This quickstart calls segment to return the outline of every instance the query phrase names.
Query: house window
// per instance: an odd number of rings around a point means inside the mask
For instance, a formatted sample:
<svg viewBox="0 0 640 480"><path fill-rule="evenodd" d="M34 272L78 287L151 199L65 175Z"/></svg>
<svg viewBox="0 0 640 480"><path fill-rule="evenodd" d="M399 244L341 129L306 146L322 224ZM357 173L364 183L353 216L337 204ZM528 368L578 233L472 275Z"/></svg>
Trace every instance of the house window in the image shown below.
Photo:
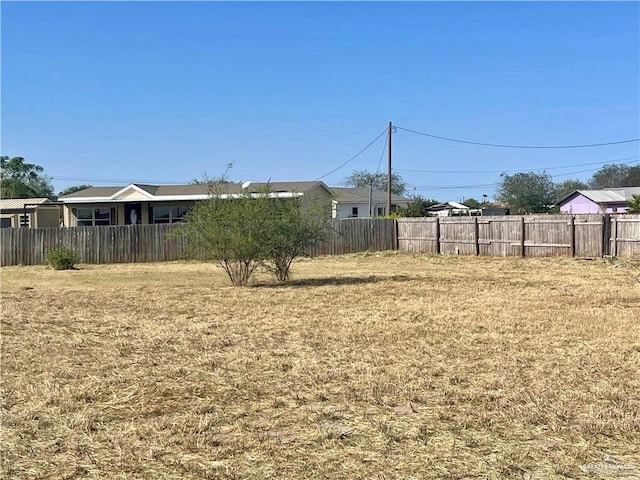
<svg viewBox="0 0 640 480"><path fill-rule="evenodd" d="M188 207L153 207L153 224L184 222L184 217L188 210Z"/></svg>
<svg viewBox="0 0 640 480"><path fill-rule="evenodd" d="M4 218L0 218L0 228L11 228L12 226L12 221L10 217L2 217Z"/></svg>
<svg viewBox="0 0 640 480"><path fill-rule="evenodd" d="M385 207L377 207L376 212L376 216L384 216L385 214Z"/></svg>
<svg viewBox="0 0 640 480"><path fill-rule="evenodd" d="M352 207L352 212L351 217L358 217L358 207Z"/></svg>
<svg viewBox="0 0 640 480"><path fill-rule="evenodd" d="M77 226L107 226L115 223L115 208L79 208L75 210L75 215L77 219Z"/></svg>
<svg viewBox="0 0 640 480"><path fill-rule="evenodd" d="M19 216L19 219L20 227L29 227L30 225L30 218L28 214L26 215L23 214Z"/></svg>

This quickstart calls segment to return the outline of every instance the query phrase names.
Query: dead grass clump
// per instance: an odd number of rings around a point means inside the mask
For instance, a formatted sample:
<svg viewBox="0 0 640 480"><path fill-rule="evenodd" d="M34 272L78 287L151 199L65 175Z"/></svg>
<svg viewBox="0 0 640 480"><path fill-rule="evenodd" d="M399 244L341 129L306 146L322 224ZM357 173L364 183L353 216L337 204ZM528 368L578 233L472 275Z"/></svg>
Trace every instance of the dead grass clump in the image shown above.
<svg viewBox="0 0 640 480"><path fill-rule="evenodd" d="M38 267L2 268L2 396L0 402L2 478L244 478L590 478L603 472L637 472L640 468L640 287L637 266L561 259L512 259L416 256L386 253L321 258L299 262L294 283L277 287L265 276L256 278L255 288L235 289L210 265L193 263L87 266L69 276ZM615 458L608 469L600 466L605 455Z"/></svg>

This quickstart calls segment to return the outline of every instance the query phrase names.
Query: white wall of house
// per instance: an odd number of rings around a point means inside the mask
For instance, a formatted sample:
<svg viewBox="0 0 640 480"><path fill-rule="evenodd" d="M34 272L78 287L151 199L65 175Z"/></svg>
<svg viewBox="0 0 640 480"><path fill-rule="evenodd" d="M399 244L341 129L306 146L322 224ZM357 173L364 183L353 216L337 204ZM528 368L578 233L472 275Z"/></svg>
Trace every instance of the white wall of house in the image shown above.
<svg viewBox="0 0 640 480"><path fill-rule="evenodd" d="M369 217L369 206L368 202L364 203L349 203L337 202L333 200L332 218L352 218ZM386 204L378 203L372 203L372 217L384 216L386 211Z"/></svg>

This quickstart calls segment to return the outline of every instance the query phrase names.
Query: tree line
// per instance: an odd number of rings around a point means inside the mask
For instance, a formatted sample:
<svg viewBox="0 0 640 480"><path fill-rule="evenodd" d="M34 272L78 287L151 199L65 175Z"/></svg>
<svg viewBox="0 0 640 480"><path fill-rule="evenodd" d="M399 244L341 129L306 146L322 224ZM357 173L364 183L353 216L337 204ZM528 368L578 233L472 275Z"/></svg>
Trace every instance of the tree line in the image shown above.
<svg viewBox="0 0 640 480"><path fill-rule="evenodd" d="M56 196L52 183L51 178L44 173L44 168L38 164L29 163L22 157L18 157L0 156L0 199L14 198L18 199L31 198L48 198L55 201L59 195L60 196L68 194L91 187L91 185L78 185L70 187L60 192Z"/></svg>
<svg viewBox="0 0 640 480"><path fill-rule="evenodd" d="M587 182L573 179L557 183L553 181L552 176L546 172L523 172L510 175L503 173L497 189L495 199L511 207L514 213L545 213L552 212L556 203L563 198L577 190L595 190L636 186L640 186L640 165L632 166L621 164L607 164L593 174Z"/></svg>
<svg viewBox="0 0 640 480"><path fill-rule="evenodd" d="M552 176L546 172L521 172L511 175L503 173L498 184L495 197L496 201L506 204L517 214L553 212L555 203L576 190L595 190L636 186L640 186L640 165L632 166L624 164L607 164L594 173L590 179L586 181L576 179L554 182ZM367 187L371 186L375 189L387 191L387 174L379 172L355 171L343 181L346 186ZM414 196L411 204L396 213L401 216L415 217L426 216L430 206L439 203L438 200ZM400 195L406 194L407 184L399 175L394 173L391 179L391 192ZM488 205L486 201L481 202L473 198L466 198L463 203L470 208L478 208Z"/></svg>

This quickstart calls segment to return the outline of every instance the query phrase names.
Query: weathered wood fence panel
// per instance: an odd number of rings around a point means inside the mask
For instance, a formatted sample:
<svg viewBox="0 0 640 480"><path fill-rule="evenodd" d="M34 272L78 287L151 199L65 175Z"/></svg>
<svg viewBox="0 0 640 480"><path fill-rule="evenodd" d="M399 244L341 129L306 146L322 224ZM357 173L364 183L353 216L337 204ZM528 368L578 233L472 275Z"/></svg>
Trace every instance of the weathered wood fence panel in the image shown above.
<svg viewBox="0 0 640 480"><path fill-rule="evenodd" d="M427 218L398 218L398 250L413 253L440 253L470 255L510 256L559 256L598 257L610 255L628 258L640 257L640 215L621 215L615 216L590 214L592 215L549 215Z"/></svg>
<svg viewBox="0 0 640 480"><path fill-rule="evenodd" d="M619 257L629 258L640 257L640 215L626 215L622 216L612 216L611 231L611 255Z"/></svg>
<svg viewBox="0 0 640 480"><path fill-rule="evenodd" d="M530 256L534 257L543 256L571 256L572 243L571 238L571 226L572 216L562 216L533 217L525 217L525 234L524 241L525 251L524 256Z"/></svg>
<svg viewBox="0 0 640 480"><path fill-rule="evenodd" d="M108 263L161 262L187 258L186 239L178 234L177 225L159 224L155 225L140 225L62 228L0 228L0 265L30 265L45 264L48 251L59 246L66 246L74 250L78 255L78 262L91 264ZM345 219L331 221L329 239L309 250L309 255L338 254L366 251L396 250L397 233L395 221L391 219Z"/></svg>
<svg viewBox="0 0 640 480"><path fill-rule="evenodd" d="M395 221L391 219L380 219L357 218L353 219L333 219L330 225L327 239L311 248L307 252L310 256L327 255L334 255L367 251L380 251L396 249L396 238L397 238Z"/></svg>
<svg viewBox="0 0 640 480"><path fill-rule="evenodd" d="M453 217L451 218L441 218L439 222L440 224L440 253L446 254L476 255L476 245L477 241L475 228L477 217Z"/></svg>
<svg viewBox="0 0 640 480"><path fill-rule="evenodd" d="M608 254L608 244L607 229L609 222L609 217L604 215L587 214L583 215L574 215L574 234L575 256L582 257L601 257Z"/></svg>
<svg viewBox="0 0 640 480"><path fill-rule="evenodd" d="M516 256L521 255L521 241L522 219L518 217L502 216L497 216L493 217L478 217L479 229L479 255L498 256Z"/></svg>
<svg viewBox="0 0 640 480"><path fill-rule="evenodd" d="M398 248L403 251L411 253L440 253L440 245L439 240L440 236L440 232L439 228L440 224L437 218L403 218L398 223Z"/></svg>

